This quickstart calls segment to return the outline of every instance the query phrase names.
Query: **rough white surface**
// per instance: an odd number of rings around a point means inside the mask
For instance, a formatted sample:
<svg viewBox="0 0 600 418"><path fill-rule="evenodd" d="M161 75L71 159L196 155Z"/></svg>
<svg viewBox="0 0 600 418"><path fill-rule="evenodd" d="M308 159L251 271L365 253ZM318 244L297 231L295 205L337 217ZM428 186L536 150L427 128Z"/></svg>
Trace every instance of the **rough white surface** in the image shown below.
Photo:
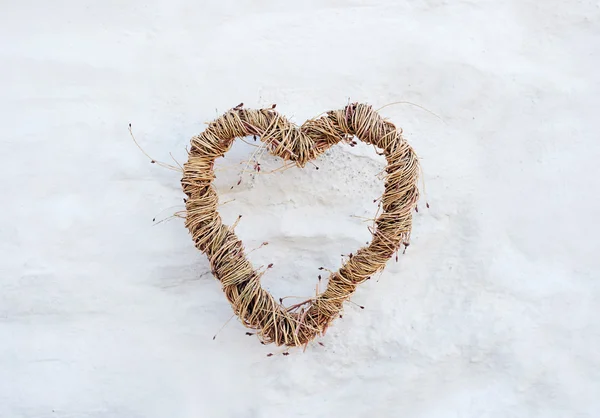
<svg viewBox="0 0 600 418"><path fill-rule="evenodd" d="M599 198L600 4L596 1L523 0L501 1L249 1L3 1L0 16L1 219L0 224L0 416L8 418L161 417L600 417ZM321 342L285 356L274 346L263 346L234 320L213 339L232 311L180 220L151 225L183 207L178 174L150 164L130 140L126 126L131 121L137 138L154 158L170 162L169 151L182 162L189 138L203 129L203 123L242 101L250 108L278 103L277 109L299 123L326 110L344 106L349 99L381 106L394 101L412 101L440 115L443 122L413 105L389 106L381 112L402 128L422 159L430 208L416 213L412 245L398 263L391 261L382 276L363 285L352 299L366 309L350 305ZM223 216L229 222L244 214L237 231L250 249L267 240L271 244L251 254L255 264L275 263L263 282L276 296L313 294L320 265L336 270L342 257L368 241L367 224L352 216L373 217L382 184L375 176L384 164L369 147L336 146L313 167L248 178L235 189L239 165L254 149L241 144L222 162L218 183L224 201ZM280 165L265 155L263 171Z"/></svg>

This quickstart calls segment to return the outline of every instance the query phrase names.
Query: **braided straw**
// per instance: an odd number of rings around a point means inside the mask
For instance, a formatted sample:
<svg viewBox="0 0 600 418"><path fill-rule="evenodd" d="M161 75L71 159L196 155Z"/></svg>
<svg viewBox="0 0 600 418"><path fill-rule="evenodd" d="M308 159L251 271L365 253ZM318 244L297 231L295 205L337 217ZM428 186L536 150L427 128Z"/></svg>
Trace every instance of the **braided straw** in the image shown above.
<svg viewBox="0 0 600 418"><path fill-rule="evenodd" d="M187 198L186 206L187 212L185 225L189 230L197 248L208 256L213 274L221 282L223 290L235 313L248 328L257 329L261 342L290 346L300 346L325 333L330 323L339 315L343 304L359 285L384 268L386 263L402 244L408 246L412 224L412 211L415 207L419 196L417 184L419 166L416 154L392 123L383 119L367 104L351 104L340 110L327 112L324 116L306 122L299 128L271 109L244 109L239 106L229 111L211 123L203 133L192 138L188 161L184 165L182 185ZM213 185L215 159L224 155L230 148L235 138L257 134L270 153L303 167L338 142L350 140L354 135L364 142L382 149L387 160L385 190L381 200L382 214L376 219L371 244L360 249L335 273L331 273L326 290L314 298L290 307L277 303L271 294L261 287L260 280L263 273L256 271L246 257L242 243L230 227L224 225L217 211L218 199L217 192Z"/></svg>

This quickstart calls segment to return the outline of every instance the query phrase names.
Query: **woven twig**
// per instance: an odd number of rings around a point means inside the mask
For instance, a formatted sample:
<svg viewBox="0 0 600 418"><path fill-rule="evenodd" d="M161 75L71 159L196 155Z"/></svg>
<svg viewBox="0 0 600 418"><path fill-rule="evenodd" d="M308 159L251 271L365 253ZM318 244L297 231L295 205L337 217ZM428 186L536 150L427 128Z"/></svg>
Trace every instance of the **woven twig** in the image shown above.
<svg viewBox="0 0 600 418"><path fill-rule="evenodd" d="M325 116L306 122L299 128L272 109L253 110L236 107L209 124L204 132L192 138L188 161L184 165L182 185L187 198L186 226L190 232L197 248L208 256L213 275L221 282L223 290L235 313L247 327L255 329L263 343L291 346L301 346L325 332L332 321L339 316L343 304L353 293L357 286L385 267L386 262L404 245L408 245L412 224L412 212L416 205L419 194L417 185L419 166L416 154L392 123L383 119L368 104L351 104L340 110L327 112ZM272 295L261 287L260 280L262 273L256 271L246 257L243 245L231 228L223 224L217 211L218 199L217 192L213 185L215 159L224 155L230 148L235 137L258 135L270 153L303 167L338 142L355 137L382 150L388 162L385 172L385 190L381 200L382 212L376 220L370 245L359 249L336 273L331 273L326 290L314 298L291 307L286 307L276 301Z"/></svg>

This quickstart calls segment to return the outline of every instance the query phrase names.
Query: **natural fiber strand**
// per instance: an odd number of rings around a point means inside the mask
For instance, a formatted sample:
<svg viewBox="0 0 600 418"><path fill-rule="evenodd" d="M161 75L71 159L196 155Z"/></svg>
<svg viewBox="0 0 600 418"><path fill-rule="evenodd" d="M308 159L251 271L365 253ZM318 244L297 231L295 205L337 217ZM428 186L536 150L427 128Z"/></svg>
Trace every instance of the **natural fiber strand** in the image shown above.
<svg viewBox="0 0 600 418"><path fill-rule="evenodd" d="M340 110L328 112L297 127L272 108L256 110L236 107L210 123L205 131L192 139L187 161L183 166L182 186L186 196L186 224L197 248L208 256L213 275L221 282L223 290L235 313L248 328L256 329L261 342L289 346L300 346L325 333L332 321L339 316L344 302L349 299L359 285L384 268L386 263L403 245L408 246L412 224L412 214L419 196L418 186L419 164L416 154L402 136L402 131L383 118L369 105L353 103ZM269 153L302 167L340 141L348 141L355 137L382 150L387 160L385 172L385 190L380 199L381 214L375 220L370 244L353 254L337 272L330 273L327 288L315 297L287 308L260 286L260 279L264 273L254 269L246 256L243 245L231 227L223 225L217 210L218 196L213 184L215 159L224 155L230 148L235 138L258 135Z"/></svg>

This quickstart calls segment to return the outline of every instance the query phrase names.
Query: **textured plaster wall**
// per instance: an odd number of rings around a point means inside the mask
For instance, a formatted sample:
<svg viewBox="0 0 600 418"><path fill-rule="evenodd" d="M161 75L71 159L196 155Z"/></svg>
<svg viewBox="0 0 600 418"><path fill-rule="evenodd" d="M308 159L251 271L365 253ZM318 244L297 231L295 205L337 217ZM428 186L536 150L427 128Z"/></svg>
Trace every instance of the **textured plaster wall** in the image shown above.
<svg viewBox="0 0 600 418"><path fill-rule="evenodd" d="M0 416L8 418L163 417L595 417L600 416L600 355L598 229L599 84L600 8L596 1L283 1L26 1L3 1L0 7L0 197ZM128 122L146 151L160 161L185 160L185 145L209 120L242 101L249 107L272 105L298 123L325 110L344 106L350 99L379 105L406 100L430 109L443 119L408 104L387 107L381 112L402 128L422 159L429 211L423 201L415 218L412 246L377 279L360 287L351 305L320 342L284 357L276 347L261 345L233 320L212 340L232 312L209 270L206 258L195 250L181 220L152 224L183 208L178 174L150 164L127 135ZM230 191L253 148L239 143L222 163L217 183L225 204L221 212L228 223L243 215L237 231L250 249L267 240L270 244L251 254L256 265L274 263L262 284L277 296L309 296L315 291L319 266L337 269L342 257L370 239L364 217L373 217L382 183L376 176L385 164L369 147L337 146L311 167L249 178ZM263 172L281 165L270 156L262 156Z"/></svg>

